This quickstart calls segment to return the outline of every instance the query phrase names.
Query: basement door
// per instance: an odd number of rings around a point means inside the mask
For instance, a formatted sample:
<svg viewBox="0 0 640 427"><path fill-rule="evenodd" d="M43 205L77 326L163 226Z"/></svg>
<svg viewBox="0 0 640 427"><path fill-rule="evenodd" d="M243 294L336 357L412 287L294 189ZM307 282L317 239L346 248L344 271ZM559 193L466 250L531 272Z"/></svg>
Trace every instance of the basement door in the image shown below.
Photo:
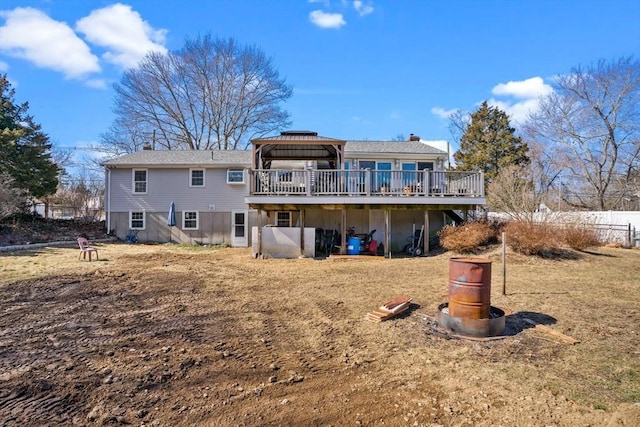
<svg viewBox="0 0 640 427"><path fill-rule="evenodd" d="M231 246L234 247L248 247L248 210L232 210L231 215L232 215L231 228L232 226L231 235L232 233Z"/></svg>

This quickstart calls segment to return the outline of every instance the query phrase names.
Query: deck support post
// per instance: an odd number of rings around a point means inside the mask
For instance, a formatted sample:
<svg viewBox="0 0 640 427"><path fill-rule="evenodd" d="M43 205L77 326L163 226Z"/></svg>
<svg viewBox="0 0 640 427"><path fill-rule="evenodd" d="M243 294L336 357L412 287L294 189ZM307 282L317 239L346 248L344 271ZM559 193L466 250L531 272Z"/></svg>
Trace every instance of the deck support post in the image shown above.
<svg viewBox="0 0 640 427"><path fill-rule="evenodd" d="M390 244L391 238L390 221L391 209L385 209L384 212L385 231L384 236L384 258L391 258Z"/></svg>
<svg viewBox="0 0 640 427"><path fill-rule="evenodd" d="M304 256L304 252L305 242L304 238L305 222L305 209L300 209L299 219L300 229L300 256Z"/></svg>
<svg viewBox="0 0 640 427"><path fill-rule="evenodd" d="M340 254L345 254L346 252L346 229L347 231L346 220L347 216L346 213L346 209L342 208L341 211L341 233Z"/></svg>
<svg viewBox="0 0 640 427"><path fill-rule="evenodd" d="M426 255L429 251L430 250L429 245L429 211L425 209L424 214L424 222L423 243L423 254Z"/></svg>
<svg viewBox="0 0 640 427"><path fill-rule="evenodd" d="M258 208L257 217L257 238L258 240L257 245L257 249L256 258L260 257L262 254L262 210Z"/></svg>

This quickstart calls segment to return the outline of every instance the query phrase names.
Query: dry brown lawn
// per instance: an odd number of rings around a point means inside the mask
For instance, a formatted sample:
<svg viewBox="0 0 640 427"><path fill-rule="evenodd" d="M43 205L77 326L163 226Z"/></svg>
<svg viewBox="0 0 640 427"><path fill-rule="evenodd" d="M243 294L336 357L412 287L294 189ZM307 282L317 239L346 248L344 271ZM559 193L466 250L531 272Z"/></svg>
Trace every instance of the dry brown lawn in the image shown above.
<svg viewBox="0 0 640 427"><path fill-rule="evenodd" d="M77 248L54 248L0 255L0 425L80 425L93 424L251 426L310 425L421 426L565 426L640 425L640 250L602 248L555 261L509 254L507 262L507 296L502 296L501 259L498 250L483 254L493 260L492 305L508 309L506 337L497 340L475 341L453 338L434 329L438 305L447 299L449 253L430 257L387 260L364 256L346 260L255 260L246 249L108 244L99 245L100 262L77 261ZM365 320L366 313L395 296L409 294L416 303L410 311L378 325ZM580 341L572 346L524 322L526 316Z"/></svg>

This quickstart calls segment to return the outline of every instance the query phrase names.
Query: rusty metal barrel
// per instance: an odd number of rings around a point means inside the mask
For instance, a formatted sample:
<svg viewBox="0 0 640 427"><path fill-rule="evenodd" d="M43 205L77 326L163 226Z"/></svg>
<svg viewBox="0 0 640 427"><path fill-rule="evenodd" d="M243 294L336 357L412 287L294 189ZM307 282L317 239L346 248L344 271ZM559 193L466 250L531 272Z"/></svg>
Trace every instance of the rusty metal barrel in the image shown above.
<svg viewBox="0 0 640 427"><path fill-rule="evenodd" d="M450 316L471 319L488 319L490 316L491 305L490 301L491 289L491 260L486 258L474 257L455 257L450 259L449 268L449 302L448 307Z"/></svg>

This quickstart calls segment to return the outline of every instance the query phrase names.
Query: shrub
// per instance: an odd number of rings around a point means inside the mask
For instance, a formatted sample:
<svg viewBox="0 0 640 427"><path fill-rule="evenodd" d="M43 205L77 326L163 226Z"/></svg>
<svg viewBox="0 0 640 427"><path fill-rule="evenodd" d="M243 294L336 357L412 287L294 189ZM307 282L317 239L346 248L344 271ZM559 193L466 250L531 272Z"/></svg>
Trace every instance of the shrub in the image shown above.
<svg viewBox="0 0 640 427"><path fill-rule="evenodd" d="M478 251L480 247L489 243L496 238L496 231L490 224L484 221L475 221L457 226L449 225L444 227L438 234L441 246L445 249L461 253L473 253Z"/></svg>
<svg viewBox="0 0 640 427"><path fill-rule="evenodd" d="M515 252L526 255L537 255L542 256L551 255L561 252L561 247L560 242L561 236L556 227L546 223L536 223L524 221L512 221L505 226L504 230L507 234L507 245Z"/></svg>
<svg viewBox="0 0 640 427"><path fill-rule="evenodd" d="M582 226L573 224L566 226L563 230L562 235L564 243L572 249L581 251L587 248L601 245L600 239L596 231L592 228Z"/></svg>

